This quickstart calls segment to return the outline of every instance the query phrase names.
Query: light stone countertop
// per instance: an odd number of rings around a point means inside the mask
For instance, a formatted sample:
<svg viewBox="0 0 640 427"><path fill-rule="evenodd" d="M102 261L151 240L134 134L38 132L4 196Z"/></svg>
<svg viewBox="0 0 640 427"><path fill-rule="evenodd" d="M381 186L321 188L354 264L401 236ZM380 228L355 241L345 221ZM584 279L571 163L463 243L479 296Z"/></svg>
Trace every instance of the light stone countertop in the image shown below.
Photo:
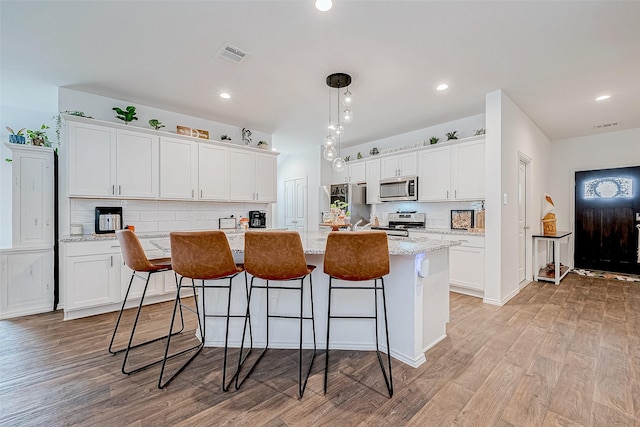
<svg viewBox="0 0 640 427"><path fill-rule="evenodd" d="M389 253L393 256L412 255L449 248L449 247L461 245L461 242L455 242L443 240L436 240L420 237L404 237L388 236ZM321 255L325 253L326 241L328 232L316 231L318 232L306 232L300 233L305 254L310 254ZM236 253L240 253L244 252L244 233L229 233L228 238L232 252ZM167 253L170 253L170 244L168 238L162 238L150 242Z"/></svg>
<svg viewBox="0 0 640 427"><path fill-rule="evenodd" d="M485 234L484 230L480 231L470 230L457 230L453 229L433 228L410 228L410 235L414 233L418 234L419 233L430 233L447 235L465 235L480 236L484 236Z"/></svg>
<svg viewBox="0 0 640 427"><path fill-rule="evenodd" d="M115 233L106 233L104 234L69 235L63 236L58 240L61 242L79 242L100 241L117 240ZM169 238L169 232L137 232L136 234L139 239L156 239ZM245 233L240 229L222 229L228 235L237 235ZM265 228L263 229L249 229L253 231L284 230L281 228ZM205 231L203 230L191 230L194 231ZM191 231L189 230L180 230L183 231Z"/></svg>

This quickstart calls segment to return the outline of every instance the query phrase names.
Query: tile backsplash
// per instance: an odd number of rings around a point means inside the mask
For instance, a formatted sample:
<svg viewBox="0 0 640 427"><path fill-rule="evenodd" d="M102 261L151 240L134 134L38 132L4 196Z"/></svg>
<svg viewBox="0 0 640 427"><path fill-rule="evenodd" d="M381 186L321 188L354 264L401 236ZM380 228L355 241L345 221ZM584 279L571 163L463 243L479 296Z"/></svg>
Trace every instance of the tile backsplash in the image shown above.
<svg viewBox="0 0 640 427"><path fill-rule="evenodd" d="M70 224L83 224L83 234L92 234L95 230L95 206L115 206L123 208L123 225L134 225L137 232L162 232L218 229L219 219L232 216L238 218L248 215L249 210L267 210L267 223L270 223L270 211L268 204L256 203L231 203L204 201L178 201L134 200L90 199L71 198L70 203Z"/></svg>
<svg viewBox="0 0 640 427"><path fill-rule="evenodd" d="M388 221L388 214L400 211L411 211L424 212L426 215L426 228L450 229L451 217L451 210L468 209L478 211L482 208L482 201L467 201L465 202L439 202L435 203L415 202L389 202L372 205L371 212L373 216L377 216L381 224L387 225Z"/></svg>

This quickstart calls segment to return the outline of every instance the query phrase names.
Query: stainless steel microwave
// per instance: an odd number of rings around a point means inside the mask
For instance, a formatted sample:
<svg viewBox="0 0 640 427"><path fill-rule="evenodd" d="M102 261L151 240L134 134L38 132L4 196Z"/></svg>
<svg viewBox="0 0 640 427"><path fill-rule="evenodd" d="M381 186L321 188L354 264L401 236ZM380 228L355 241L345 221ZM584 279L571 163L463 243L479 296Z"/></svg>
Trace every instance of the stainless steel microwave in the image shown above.
<svg viewBox="0 0 640 427"><path fill-rule="evenodd" d="M410 177L400 177L384 179L380 181L380 201L416 201L417 199L418 180L417 176L412 176Z"/></svg>

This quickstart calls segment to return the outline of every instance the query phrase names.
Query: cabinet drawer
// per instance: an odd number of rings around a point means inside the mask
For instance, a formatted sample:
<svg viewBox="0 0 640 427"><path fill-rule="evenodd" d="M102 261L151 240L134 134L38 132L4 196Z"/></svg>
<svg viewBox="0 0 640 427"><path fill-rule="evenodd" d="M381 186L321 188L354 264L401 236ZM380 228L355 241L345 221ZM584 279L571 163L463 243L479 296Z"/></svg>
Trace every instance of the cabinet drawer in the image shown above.
<svg viewBox="0 0 640 427"><path fill-rule="evenodd" d="M484 248L484 236L462 235L443 235L443 240L459 241L462 242L462 247L467 247Z"/></svg>
<svg viewBox="0 0 640 427"><path fill-rule="evenodd" d="M110 240L106 241L75 242L68 242L64 243L64 249L67 256L75 256L92 255L103 254L120 253L120 246L118 240Z"/></svg>

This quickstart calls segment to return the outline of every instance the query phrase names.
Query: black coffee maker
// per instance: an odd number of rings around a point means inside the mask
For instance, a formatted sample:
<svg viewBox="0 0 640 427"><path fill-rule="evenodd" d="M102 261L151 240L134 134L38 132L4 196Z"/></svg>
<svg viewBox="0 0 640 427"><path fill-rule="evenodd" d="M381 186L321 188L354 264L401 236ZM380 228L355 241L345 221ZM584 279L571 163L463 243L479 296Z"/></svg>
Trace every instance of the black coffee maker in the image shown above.
<svg viewBox="0 0 640 427"><path fill-rule="evenodd" d="M249 211L249 227L252 228L266 228L266 212L264 211Z"/></svg>

